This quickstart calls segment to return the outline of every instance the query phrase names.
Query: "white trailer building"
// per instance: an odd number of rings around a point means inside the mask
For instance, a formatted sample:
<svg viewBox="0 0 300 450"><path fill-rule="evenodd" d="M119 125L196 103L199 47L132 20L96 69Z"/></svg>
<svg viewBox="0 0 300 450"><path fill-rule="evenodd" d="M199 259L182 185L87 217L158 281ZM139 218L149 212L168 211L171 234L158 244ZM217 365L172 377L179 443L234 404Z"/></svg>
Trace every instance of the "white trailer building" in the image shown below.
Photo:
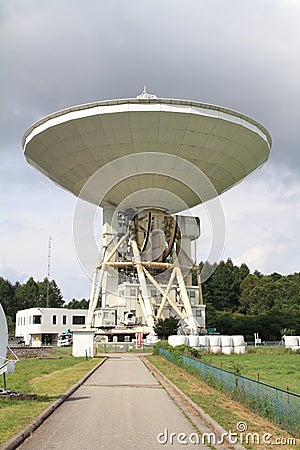
<svg viewBox="0 0 300 450"><path fill-rule="evenodd" d="M77 330L85 327L88 310L80 309L48 308L31 308L18 311L16 315L16 324L15 335L23 339L26 345L33 345L37 346L46 345L56 345L58 335L68 330Z"/></svg>

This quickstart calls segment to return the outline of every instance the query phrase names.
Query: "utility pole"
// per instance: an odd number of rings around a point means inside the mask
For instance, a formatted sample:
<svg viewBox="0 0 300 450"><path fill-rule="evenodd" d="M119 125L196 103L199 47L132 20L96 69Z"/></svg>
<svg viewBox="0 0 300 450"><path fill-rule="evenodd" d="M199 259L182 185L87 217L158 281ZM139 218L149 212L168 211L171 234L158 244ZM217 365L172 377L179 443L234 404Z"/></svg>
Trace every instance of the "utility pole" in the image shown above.
<svg viewBox="0 0 300 450"><path fill-rule="evenodd" d="M49 287L51 271L51 244L52 238L53 237L49 236L48 241L48 264L47 281L47 287L46 302L46 306L48 309L49 305Z"/></svg>

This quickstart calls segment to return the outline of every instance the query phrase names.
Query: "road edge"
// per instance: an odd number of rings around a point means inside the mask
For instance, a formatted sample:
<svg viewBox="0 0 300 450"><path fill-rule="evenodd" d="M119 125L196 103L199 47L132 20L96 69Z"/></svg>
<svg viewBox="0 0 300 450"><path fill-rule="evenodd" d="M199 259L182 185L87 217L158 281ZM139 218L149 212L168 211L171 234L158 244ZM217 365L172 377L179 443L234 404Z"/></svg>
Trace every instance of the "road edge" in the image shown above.
<svg viewBox="0 0 300 450"><path fill-rule="evenodd" d="M143 356L139 357L163 386L167 390L167 384L169 384L177 393L180 396L198 413L201 419L215 434L219 438L227 435L227 431L217 422L211 417L198 405L193 401L183 392L166 376L158 369L148 360ZM227 441L227 445L234 450L247 450L244 446L240 444L233 444L225 437L224 441Z"/></svg>

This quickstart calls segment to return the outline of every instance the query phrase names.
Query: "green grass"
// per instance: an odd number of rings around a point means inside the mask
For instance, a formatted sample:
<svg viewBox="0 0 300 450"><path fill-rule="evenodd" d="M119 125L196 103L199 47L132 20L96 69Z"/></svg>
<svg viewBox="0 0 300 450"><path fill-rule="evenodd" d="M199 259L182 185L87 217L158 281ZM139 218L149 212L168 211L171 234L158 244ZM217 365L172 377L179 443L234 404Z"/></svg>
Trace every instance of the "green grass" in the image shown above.
<svg viewBox="0 0 300 450"><path fill-rule="evenodd" d="M230 371L235 372L238 368L240 375L257 380L259 375L259 380L265 383L273 385L285 389L287 388L292 392L300 394L300 355L295 353L286 352L286 350L281 348L266 348L251 349L249 353L237 355L215 355L203 354L201 360L202 361L224 369Z"/></svg>
<svg viewBox="0 0 300 450"><path fill-rule="evenodd" d="M251 411L244 405L231 399L228 395L208 385L196 376L189 373L160 356L153 355L146 358L153 364L189 397L222 426L229 431L236 432L238 422L245 422L248 427L248 432L257 433L261 436L265 433L271 433L274 438L292 438L289 434L270 422ZM249 450L260 450L264 448L262 445L242 444ZM294 445L285 445L284 449L300 448ZM280 446L268 445L267 449L275 449Z"/></svg>
<svg viewBox="0 0 300 450"><path fill-rule="evenodd" d="M37 400L27 400L19 401L0 398L0 445L2 444L27 425L44 409L66 391L89 371L93 367L99 363L99 359L74 358L68 355L71 349L58 349L52 354L50 358L40 359L23 359L16 364L15 374L10 375L6 375L6 383L8 389L26 394L37 394ZM0 386L3 387L3 376L0 376Z"/></svg>

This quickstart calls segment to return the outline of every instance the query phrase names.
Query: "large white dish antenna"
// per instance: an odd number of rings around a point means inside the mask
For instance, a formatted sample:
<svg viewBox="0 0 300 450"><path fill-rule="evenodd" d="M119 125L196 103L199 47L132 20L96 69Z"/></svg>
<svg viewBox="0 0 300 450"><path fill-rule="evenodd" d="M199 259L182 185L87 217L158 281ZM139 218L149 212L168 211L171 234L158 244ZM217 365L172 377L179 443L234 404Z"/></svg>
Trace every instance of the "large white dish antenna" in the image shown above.
<svg viewBox="0 0 300 450"><path fill-rule="evenodd" d="M8 332L6 318L2 307L0 303L0 368L5 363L6 359L7 348L8 340Z"/></svg>
<svg viewBox="0 0 300 450"><path fill-rule="evenodd" d="M143 199L137 198L135 207L141 204L165 209L173 213L194 206L220 194L236 184L268 160L272 140L266 129L254 120L237 112L217 106L191 101L140 97L135 99L124 99L105 101L82 105L66 109L47 116L36 123L26 132L23 141L25 156L28 162L60 186L92 203L102 206L109 204L118 205L131 195L143 192ZM191 175L187 183L183 176L191 173L190 169L186 169L187 164L198 172L195 181ZM214 186L214 194L207 192L207 184L202 186L204 177ZM152 189L164 195L161 199L153 199ZM179 209L175 195L184 201L185 207ZM97 171L100 176L88 185L87 183ZM105 185L107 189L103 195L98 194ZM201 197L194 193L201 189ZM169 193L175 194L171 200Z"/></svg>

